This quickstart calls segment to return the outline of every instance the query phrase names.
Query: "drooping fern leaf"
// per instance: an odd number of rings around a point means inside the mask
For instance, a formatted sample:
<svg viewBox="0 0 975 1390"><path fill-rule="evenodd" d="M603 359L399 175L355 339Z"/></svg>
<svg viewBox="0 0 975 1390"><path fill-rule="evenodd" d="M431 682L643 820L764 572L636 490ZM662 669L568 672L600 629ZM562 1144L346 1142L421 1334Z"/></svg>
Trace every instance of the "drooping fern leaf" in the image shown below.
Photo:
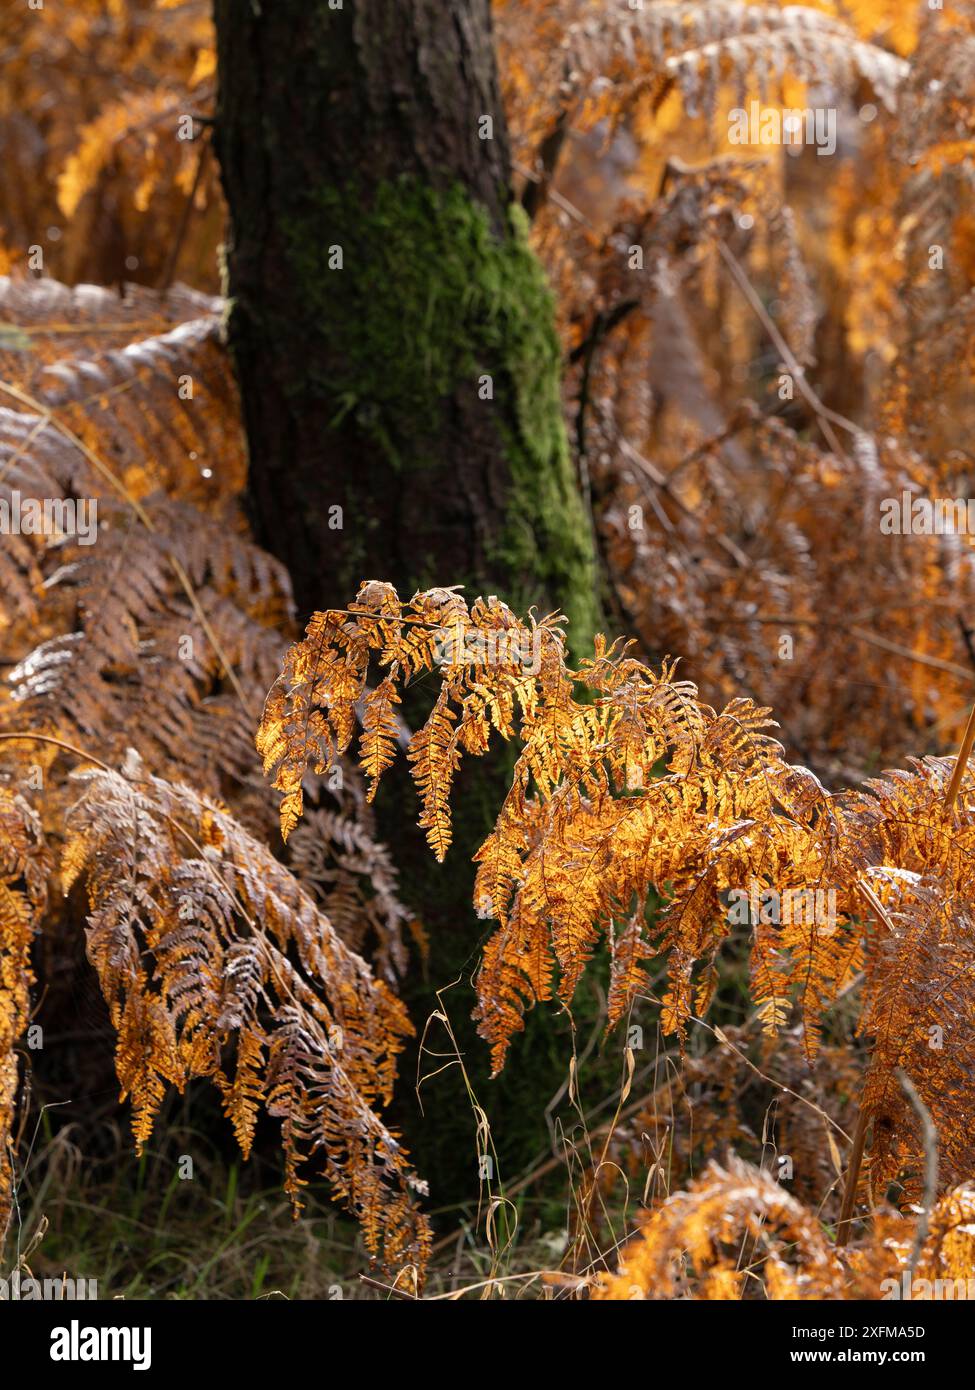
<svg viewBox="0 0 975 1390"><path fill-rule="evenodd" d="M30 1015L30 990L33 983L30 950L47 898L47 879L51 862L38 817L20 795L0 785L0 1241L6 1232L13 1201L15 1175L12 1137L20 1070L15 1045L26 1029Z"/></svg>
<svg viewBox="0 0 975 1390"><path fill-rule="evenodd" d="M86 499L97 507L97 544L84 545L76 534L4 536L0 652L8 678L0 689L0 761L7 786L21 788L36 810L4 791L46 834L64 886L83 877L91 905L90 947L117 1031L121 1089L132 1098L136 1141L145 1142L166 1089L206 1075L215 1083L242 1150L248 1152L261 1110L281 1119L290 1195L298 1201L308 1158L361 1221L371 1251L393 1263L423 1264L428 1236L412 1193L421 1186L380 1115L407 1023L390 989L404 971L406 912L388 850L375 839L364 785L353 767L308 815L315 842L297 835L284 865L265 848L277 818L253 748L253 722L290 636L290 585L283 567L249 541L242 517L243 445L230 371L218 341L217 303L179 288L165 297L134 288L124 299L100 289L0 280L0 312L14 324L0 339L0 498ZM2 1036L4 1204L9 1202L18 1061L13 1046L28 1016L31 968L25 924L41 914L43 877L23 880L24 850L12 816L0 826L0 867L9 868L3 936L5 1001ZM103 763L81 803L64 754L82 752ZM79 929L73 900L49 924L58 941ZM374 951L379 981L359 950ZM124 761L137 734L140 759ZM131 779L107 771L125 761Z"/></svg>
<svg viewBox="0 0 975 1390"><path fill-rule="evenodd" d="M116 1057L123 1098L131 1099L135 1140L140 1151L152 1131L159 1104L169 1085L181 1090L195 1077L207 1078L217 1086L245 1158L250 1151L258 1110L263 1107L281 1123L287 1172L286 1189L296 1209L300 1206L301 1166L312 1161L327 1175L333 1194L360 1218L368 1249L390 1267L425 1264L430 1233L413 1195L422 1188L398 1139L380 1119L376 1109L390 1100L397 1053L411 1028L401 1003L341 939L291 875L217 804L187 788L145 774L133 753L124 776L104 771L78 773L86 789L69 816L70 838L65 850L64 887L83 874L90 905L87 947L118 1034Z"/></svg>
<svg viewBox="0 0 975 1390"><path fill-rule="evenodd" d="M862 968L867 975L861 1028L876 1040L861 1104L879 1132L873 1168L881 1182L916 1177L920 1140L910 1108L893 1097L900 1068L913 1077L942 1131L946 1183L959 1180L975 1160L963 1117L975 1099L975 1058L966 1025L975 977L971 920L975 893L975 813L970 769L950 807L945 796L949 760L928 759L853 792L829 793L808 769L786 763L780 745L767 735L768 711L741 697L715 712L668 666L659 674L599 637L593 657L571 671L557 618L522 625L497 599L465 607L455 590L432 590L402 604L390 586L370 580L347 610L316 614L269 699L259 737L282 796L282 829L291 829L309 760L323 773L348 740L351 704L389 704L389 684L421 668L441 677L428 722L413 735L408 753L421 801L420 820L439 859L450 845L449 787L463 753L483 755L494 732L521 744L511 786L493 831L476 856L475 903L480 915L498 920L478 973L476 1017L499 1070L527 1009L553 995L568 1003L601 937L612 942L610 1024L622 1018L649 986L645 963L666 954L670 982L660 1001L662 1028L681 1037L714 993L719 950L737 925L749 931L753 1000L766 1032L776 1033L798 1012L807 1059L819 1051L822 1018ZM644 932L643 913L651 892L664 900L650 934ZM383 675L377 689L367 687L373 663ZM924 1051L936 1034L940 1051L929 1060Z"/></svg>

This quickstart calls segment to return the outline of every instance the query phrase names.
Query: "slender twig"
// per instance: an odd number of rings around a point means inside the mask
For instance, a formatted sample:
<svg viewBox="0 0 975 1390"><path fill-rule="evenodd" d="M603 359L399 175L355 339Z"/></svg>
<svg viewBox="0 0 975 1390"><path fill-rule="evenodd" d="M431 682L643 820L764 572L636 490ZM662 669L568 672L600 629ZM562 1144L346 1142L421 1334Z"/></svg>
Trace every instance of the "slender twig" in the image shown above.
<svg viewBox="0 0 975 1390"><path fill-rule="evenodd" d="M953 772L945 797L944 806L945 814L950 815L967 768L968 762L975 744L975 706L973 706L963 737Z"/></svg>
<svg viewBox="0 0 975 1390"><path fill-rule="evenodd" d="M864 429L827 407L808 382L805 371L782 334L770 317L737 258L724 241L718 241L718 250L725 262L733 279L764 328L796 382L800 392L814 413L824 436L835 454L846 456L832 426L835 425L857 437L863 437Z"/></svg>
<svg viewBox="0 0 975 1390"><path fill-rule="evenodd" d="M928 1232L931 1212L937 1195L938 1168L937 1132L930 1113L909 1076L899 1067L895 1074L908 1097L920 1121L925 1155L925 1183L922 1210L918 1217L914 1240L908 1265L910 1279L914 1277Z"/></svg>
<svg viewBox="0 0 975 1390"><path fill-rule="evenodd" d="M414 1294L394 1286L383 1283L369 1276L360 1273L359 1279L362 1284L381 1290L391 1297L411 1301L422 1301Z"/></svg>
<svg viewBox="0 0 975 1390"><path fill-rule="evenodd" d="M706 524L694 510L687 505L676 491L671 487L669 478L639 452L625 437L620 437L619 444L621 452L633 463L659 488L666 493L682 513L697 524L701 531L727 552L739 567L747 568L750 560L739 547L724 534L716 532Z"/></svg>
<svg viewBox="0 0 975 1390"><path fill-rule="evenodd" d="M184 243L195 204L198 191L206 165L210 147L209 141L204 141L201 147L191 188L184 204L178 229L172 243L160 284L161 291L165 294L171 287L175 274L180 253Z"/></svg>
<svg viewBox="0 0 975 1390"><path fill-rule="evenodd" d="M836 1240L837 1247L845 1247L849 1240L851 1221L865 1145L867 1130L871 1115L866 1106L861 1106L853 1141L853 1146L849 1160Z"/></svg>

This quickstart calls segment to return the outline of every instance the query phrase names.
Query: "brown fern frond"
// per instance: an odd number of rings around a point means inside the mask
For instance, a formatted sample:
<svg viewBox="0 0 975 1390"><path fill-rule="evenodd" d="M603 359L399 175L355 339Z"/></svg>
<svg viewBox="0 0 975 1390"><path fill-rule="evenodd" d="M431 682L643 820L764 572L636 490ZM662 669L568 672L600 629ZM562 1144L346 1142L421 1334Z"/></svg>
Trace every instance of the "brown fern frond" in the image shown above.
<svg viewBox="0 0 975 1390"><path fill-rule="evenodd" d="M86 463L63 432L65 427L107 461L129 495L140 499L160 489L215 514L224 513L243 487L247 473L235 382L219 338L222 302L179 286L164 297L135 286L125 298L94 286L69 288L54 281L0 277L0 316L9 326L9 338L0 340L0 404L23 413L22 438L31 435L30 446L7 462L2 478L28 495L51 495L30 490L34 479L20 475L32 459L46 461L46 472L65 486L70 480L84 480L98 495L106 491L106 477L86 478ZM9 435L3 439L4 451L21 443Z"/></svg>
<svg viewBox="0 0 975 1390"><path fill-rule="evenodd" d="M65 547L48 582L48 615L59 613L61 630L41 643L11 671L12 702L0 716L7 728L29 726L91 746L93 738L107 759L122 759L127 733L136 722L143 728L145 753L161 771L196 770L202 785L219 789L227 775L243 782L254 775L249 709L240 699L242 691L256 707L280 657L281 641L275 628L260 621L291 602L284 571L236 535L175 503L160 503L153 508L155 529L150 532L125 512L102 505L105 531L97 545ZM181 576L191 579L192 597L187 593Z"/></svg>
<svg viewBox="0 0 975 1390"><path fill-rule="evenodd" d="M593 1295L600 1299L668 1299L681 1296L699 1299L757 1297L764 1291L769 1298L818 1299L842 1297L845 1280L843 1268L814 1213L804 1207L766 1172L731 1158L725 1168L714 1163L685 1191L675 1194L648 1218L639 1237L625 1247L618 1272L601 1280ZM754 1245L747 1272L740 1268L739 1253L743 1239Z"/></svg>
<svg viewBox="0 0 975 1390"><path fill-rule="evenodd" d="M6 100L0 113L0 137L8 176L0 193L0 224L7 247L26 248L39 238L46 243L47 271L68 282L117 283L122 277L162 282L190 204L193 215L189 236L184 237L176 269L216 281L215 251L221 232L221 204L215 160L196 173L205 132L198 123L177 137L184 114L205 114L213 101L215 50L211 10L204 0L132 4L107 16L98 2L75 0L68 23L58 23L49 10L8 8L5 30L9 45ZM49 242L42 232L52 226L62 234Z"/></svg>
<svg viewBox="0 0 975 1390"><path fill-rule="evenodd" d="M430 1234L413 1195L422 1188L396 1135L381 1122L377 1109L390 1100L396 1055L411 1027L396 998L345 945L289 872L217 804L189 789L146 774L133 754L123 775L102 771L75 774L86 788L69 816L70 840L65 854L73 875L84 876L89 902L88 951L118 1033L116 1060L123 1098L131 1098L137 1149L149 1138L161 1099L169 1085L181 1090L195 1076L215 1083L246 1156L260 1105L281 1121L289 1196L300 1207L301 1164L320 1162L335 1195L360 1218L369 1250L390 1267L425 1261Z"/></svg>
<svg viewBox="0 0 975 1390"><path fill-rule="evenodd" d="M229 368L217 339L215 302L178 289L167 297L137 290L124 299L86 287L6 281L0 287L9 332L2 336L7 404L0 415L0 502L12 508L15 493L54 504L90 504L91 535L30 531L4 537L0 566L13 572L3 594L0 654L8 670L0 698L3 766L22 785L27 765L46 833L60 854L63 882L87 874L93 903L92 947L119 1036L118 1069L122 1089L132 1097L136 1142L146 1141L165 1090L200 1075L214 1080L243 1152L249 1151L258 1112L269 1109L283 1120L290 1195L298 1199L303 1160L329 1147L333 1191L361 1216L374 1250L422 1259L425 1227L407 1197L412 1179L396 1139L378 1119L405 1020L385 985L376 984L357 951L374 948L381 976L394 982L406 968L402 928L411 918L398 898L395 868L371 826L363 787L350 767L335 811L313 806L314 848L298 840L289 854L294 875L254 840L274 835L274 809L253 748L253 721L286 647L291 615L290 583L283 566L248 541L239 508L243 453ZM152 773L160 784L136 816L139 862L114 885L111 860L122 841L123 782L89 793L95 821L75 820L76 785L64 772L64 752L82 747L108 765L122 763L137 730L144 790ZM331 1046L350 1028L354 1043L346 1060L324 1052L320 1040L335 1025ZM194 785L174 797L166 820L158 800L174 783ZM218 834L200 797L228 820ZM183 379L192 380L192 395L173 408ZM331 979L330 1008L318 999L324 975ZM213 845L242 836L221 860ZM177 823L202 847L194 859ZM282 934L277 945L263 941L274 923ZM102 810L114 829L97 829ZM194 810L176 813L179 796ZM8 1060L4 1088L15 1084Z"/></svg>
<svg viewBox="0 0 975 1390"><path fill-rule="evenodd" d="M944 881L905 872L877 870L871 877L894 931L881 940L865 994L859 1030L873 1039L871 1061L866 1075L862 1103L874 1126L868 1175L878 1197L898 1178L904 1183L904 1202L919 1200L923 1189L924 1142L920 1122L900 1082L899 1071L907 1072L928 1110L938 1134L939 1181L952 1187L971 1173L975 1157L969 1126L960 1122L975 1096L975 1045L969 1024L972 988L975 984L975 931L970 898L946 897Z"/></svg>
<svg viewBox="0 0 975 1390"><path fill-rule="evenodd" d="M343 941L352 949L365 955L391 984L403 977L408 959L403 934L411 916L399 897L398 874L387 847L378 840L366 807L353 804L345 811L316 807L309 810L289 840L288 864L307 891L312 892ZM353 769L346 769L346 779L354 784Z"/></svg>
<svg viewBox="0 0 975 1390"><path fill-rule="evenodd" d="M31 966L31 945L47 900L47 882L51 861L38 816L21 796L6 787L0 787L0 1240L5 1234L13 1205L15 1181L12 1135L19 1083L19 1062L14 1048L29 1023L30 1012L30 992L34 979Z"/></svg>
<svg viewBox="0 0 975 1390"><path fill-rule="evenodd" d="M672 85L680 91L688 114L713 117L722 85L731 83L741 101L750 87L765 96L785 71L805 82L827 82L849 91L863 78L890 109L909 68L903 59L859 39L843 21L810 7L748 4L740 0L712 0L708 3L654 1L639 7L594 5L588 0L560 4L557 19L540 6L505 3L498 17L511 120L533 155L554 129L569 122L585 124L620 115L646 94L656 106Z"/></svg>
<svg viewBox="0 0 975 1390"><path fill-rule="evenodd" d="M795 1199L766 1171L731 1158L725 1166L712 1162L701 1176L668 1199L645 1219L640 1233L624 1247L617 1272L594 1280L593 1298L607 1300L691 1298L695 1300L738 1299L794 1300L968 1297L971 1286L973 1189L970 1184L957 1187L936 1203L915 1260L912 1254L919 1219L903 1219L885 1207L878 1210L873 1227L852 1250L833 1247L815 1211ZM746 1242L749 1256L744 1268L741 1253Z"/></svg>

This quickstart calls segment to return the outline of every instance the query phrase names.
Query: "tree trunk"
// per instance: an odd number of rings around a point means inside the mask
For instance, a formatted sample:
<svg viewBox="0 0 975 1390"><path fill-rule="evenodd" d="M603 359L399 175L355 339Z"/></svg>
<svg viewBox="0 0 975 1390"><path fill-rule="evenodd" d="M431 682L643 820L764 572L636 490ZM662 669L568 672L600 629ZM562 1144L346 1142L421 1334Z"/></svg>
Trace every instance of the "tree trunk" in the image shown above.
<svg viewBox="0 0 975 1390"><path fill-rule="evenodd" d="M596 606L591 531L580 500L561 415L560 358L550 291L527 243L525 217L511 200L508 138L498 88L488 0L342 0L216 0L220 89L215 137L232 221L228 250L229 340L241 388L249 446L252 519L257 539L288 564L301 611L346 606L363 579L390 579L404 596L435 585L464 584L467 599L494 592L517 610L566 611L575 651L590 650ZM495 754L463 768L455 796L454 844L445 865L436 866L418 830L416 793L402 772L376 799L377 824L400 869L403 896L427 926L432 954L426 981L413 974L403 993L420 1028L438 1003L434 990L461 978L446 1000L473 1085L486 1102L488 1048L473 1036L471 977L486 930L472 912L473 853L493 824L509 782L511 762ZM530 1021L515 1074L493 1083L490 1105L510 1111L496 1139L508 1172L533 1157L546 1138L538 1100L559 1088L568 1053L553 1042L551 1017ZM404 1097L403 1127L439 1202L478 1195L471 1112L457 1103L457 1072L423 1091L437 1110L436 1124L416 1125L416 1098ZM418 697L405 701L403 714L414 728L431 703ZM416 1057L404 1061L403 1076L415 1075Z"/></svg>
<svg viewBox="0 0 975 1390"><path fill-rule="evenodd" d="M591 538L575 482L560 411L558 347L549 292L525 238L524 218L511 202L508 136L499 95L488 0L216 0L220 81L216 142L232 219L228 250L229 338L240 381L250 448L252 509L257 539L289 564L300 610L345 605L364 578L388 578L408 597L415 588L462 582L468 597L495 592L516 607L566 610L578 649L587 646L595 615Z"/></svg>

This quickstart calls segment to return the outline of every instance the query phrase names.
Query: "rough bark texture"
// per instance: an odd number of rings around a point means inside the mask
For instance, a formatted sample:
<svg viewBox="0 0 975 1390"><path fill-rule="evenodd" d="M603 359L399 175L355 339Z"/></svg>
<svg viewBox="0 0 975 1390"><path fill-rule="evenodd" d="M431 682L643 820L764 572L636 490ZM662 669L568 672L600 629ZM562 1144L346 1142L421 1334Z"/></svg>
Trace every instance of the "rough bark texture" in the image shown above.
<svg viewBox="0 0 975 1390"><path fill-rule="evenodd" d="M233 224L227 261L230 294L229 337L241 380L250 448L253 513L258 539L289 562L300 609L346 603L362 578L385 577L403 588L463 582L469 594L494 591L514 604L565 608L584 644L594 621L592 555L559 412L558 355L548 291L510 201L508 140L498 89L487 0L345 0L340 10L324 0L216 0L221 80L216 137Z"/></svg>
<svg viewBox="0 0 975 1390"><path fill-rule="evenodd" d="M301 611L346 605L364 578L390 579L404 596L433 585L464 584L467 597L496 593L519 611L564 609L577 650L590 650L596 603L590 533L579 497L561 415L559 354L551 297L510 197L508 140L498 88L488 0L343 0L216 0L220 86L216 139L230 211L228 336L242 390L249 444L252 517L257 538L289 565ZM455 842L445 866L436 866L415 827L417 800L404 775L382 788L376 806L378 824L400 867L403 893L427 926L432 950L426 981L409 981L405 995L419 1027L438 1002L433 990L461 978L447 1002L474 1085L486 1102L487 1047L472 1035L470 978L486 928L471 912L472 854L488 832L507 789L510 763L496 757L465 769L456 792ZM515 1066L493 1088L491 1114L509 1111L496 1139L509 1172L535 1154L545 1134L539 1109L564 1079L567 1053L550 1016L531 1023ZM423 1092L437 1112L435 1124L415 1127L415 1098L404 1117L411 1145L440 1202L477 1193L472 1113L457 1103L460 1084L455 1071ZM412 725L430 705L426 699L403 706Z"/></svg>

